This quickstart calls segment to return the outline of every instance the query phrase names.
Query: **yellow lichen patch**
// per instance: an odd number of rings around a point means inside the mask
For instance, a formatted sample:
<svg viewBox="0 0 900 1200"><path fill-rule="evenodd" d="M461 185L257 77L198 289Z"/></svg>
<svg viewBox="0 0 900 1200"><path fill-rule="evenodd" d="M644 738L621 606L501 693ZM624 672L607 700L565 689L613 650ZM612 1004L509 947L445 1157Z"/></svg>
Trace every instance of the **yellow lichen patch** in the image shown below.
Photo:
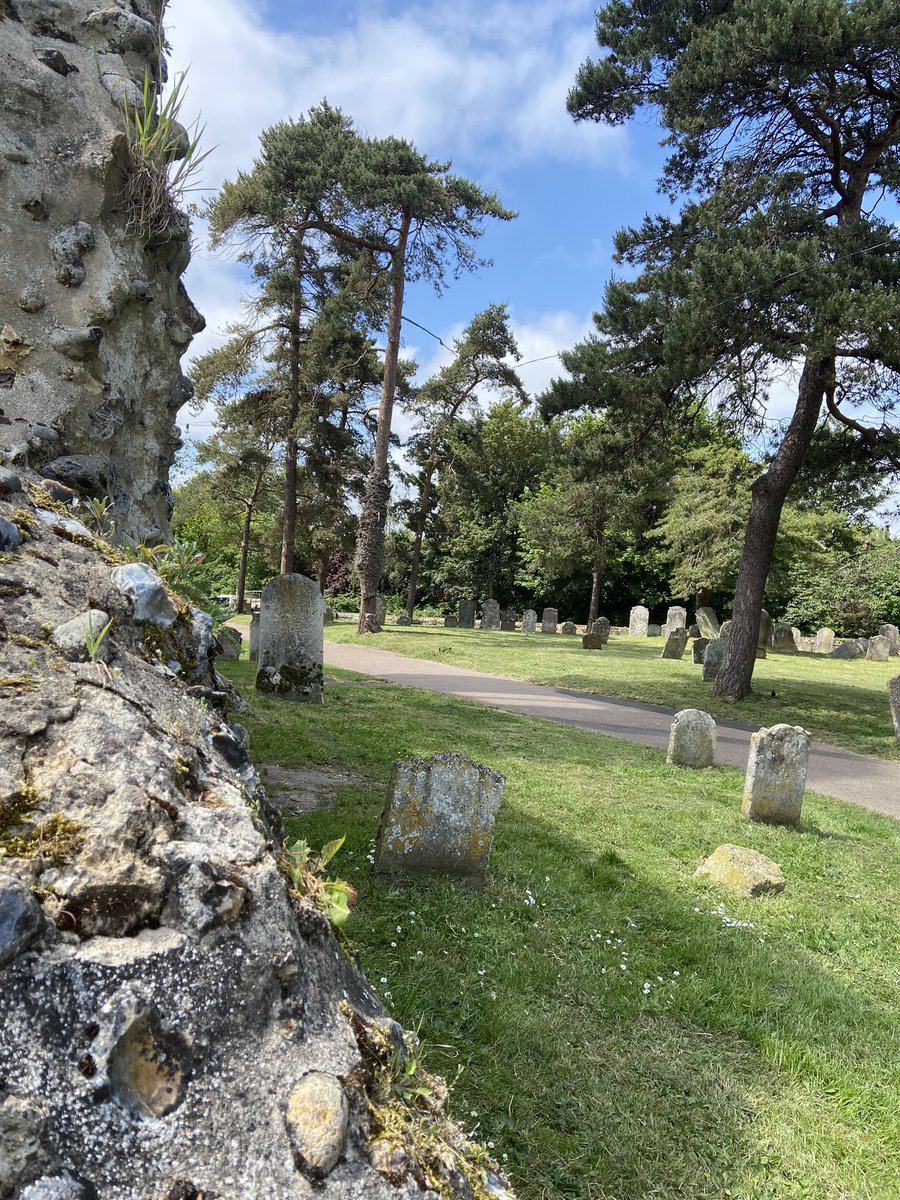
<svg viewBox="0 0 900 1200"><path fill-rule="evenodd" d="M11 690L35 690L38 686L38 681L32 677L24 676L0 677L0 691L8 689Z"/></svg>
<svg viewBox="0 0 900 1200"><path fill-rule="evenodd" d="M32 351L32 345L13 328L8 324L4 324L0 333L0 369L10 369L18 372L22 370L24 361Z"/></svg>
<svg viewBox="0 0 900 1200"><path fill-rule="evenodd" d="M83 827L62 814L53 814L23 834L0 839L0 847L11 857L31 859L36 858L47 858L58 868L64 866L80 848L84 840Z"/></svg>

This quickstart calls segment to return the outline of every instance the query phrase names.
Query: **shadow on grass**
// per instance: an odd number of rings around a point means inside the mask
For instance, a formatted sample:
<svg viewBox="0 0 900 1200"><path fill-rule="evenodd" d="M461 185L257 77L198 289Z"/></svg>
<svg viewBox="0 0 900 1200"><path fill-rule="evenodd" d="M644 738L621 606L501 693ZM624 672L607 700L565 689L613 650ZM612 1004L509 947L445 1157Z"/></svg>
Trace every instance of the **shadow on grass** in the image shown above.
<svg viewBox="0 0 900 1200"><path fill-rule="evenodd" d="M406 1026L419 1026L433 1068L450 1077L465 1064L453 1107L504 1154L523 1196L620 1200L694 1198L888 1195L887 1149L897 1132L896 1009L878 997L876 979L844 980L834 965L845 945L897 963L894 928L879 935L838 890L863 888L861 860L898 842L888 823L853 812L840 830L843 809L831 804L799 833L747 825L737 813L739 776L723 768L697 773L667 770L651 751L404 689L337 687L326 711L262 701L250 726L255 755L268 761L338 763L385 782L394 757L458 748L505 771L510 782L498 824L488 889L481 897L442 881L415 881L402 888L373 874L367 860L383 799L370 788L341 788L335 807L291 823L314 845L344 833L348 839L336 868L360 888L362 898L350 928L368 974ZM693 868L724 840L754 845L782 863L790 881L787 895L753 902L734 901L692 879ZM848 865L846 845L867 840Z"/></svg>

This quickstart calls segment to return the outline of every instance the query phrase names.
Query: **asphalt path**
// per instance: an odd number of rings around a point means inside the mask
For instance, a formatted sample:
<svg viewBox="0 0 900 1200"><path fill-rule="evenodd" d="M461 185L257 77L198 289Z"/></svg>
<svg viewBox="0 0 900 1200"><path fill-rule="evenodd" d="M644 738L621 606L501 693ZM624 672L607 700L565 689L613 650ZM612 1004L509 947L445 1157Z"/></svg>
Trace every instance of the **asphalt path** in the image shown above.
<svg viewBox="0 0 900 1200"><path fill-rule="evenodd" d="M357 672L390 682L472 701L530 717L551 721L665 750L675 709L517 680L359 645L325 642L325 664ZM847 750L813 739L807 782L810 789L900 819L900 764ZM716 717L717 731L716 761L744 769L747 761L750 736L759 726Z"/></svg>

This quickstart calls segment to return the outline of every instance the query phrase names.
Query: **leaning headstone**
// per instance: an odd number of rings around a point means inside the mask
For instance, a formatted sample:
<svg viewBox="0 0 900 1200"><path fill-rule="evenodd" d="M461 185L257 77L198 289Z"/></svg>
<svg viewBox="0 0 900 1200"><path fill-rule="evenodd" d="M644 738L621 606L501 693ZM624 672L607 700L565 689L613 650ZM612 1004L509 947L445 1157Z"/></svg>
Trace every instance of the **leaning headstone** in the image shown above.
<svg viewBox="0 0 900 1200"><path fill-rule="evenodd" d="M258 662L260 618L259 610L251 611L251 617L248 634L249 647L248 654L249 661L254 662Z"/></svg>
<svg viewBox="0 0 900 1200"><path fill-rule="evenodd" d="M574 622L566 621L562 626L561 634L572 636L577 635L577 628Z"/></svg>
<svg viewBox="0 0 900 1200"><path fill-rule="evenodd" d="M889 680L887 686L892 719L896 737L900 741L900 676L896 676Z"/></svg>
<svg viewBox="0 0 900 1200"><path fill-rule="evenodd" d="M698 665L703 664L706 650L710 643L709 639L698 637L692 642L692 651L693 663Z"/></svg>
<svg viewBox="0 0 900 1200"><path fill-rule="evenodd" d="M719 638L725 640L729 639L732 626L732 620L728 619L720 624L719 634Z"/></svg>
<svg viewBox="0 0 900 1200"><path fill-rule="evenodd" d="M883 636L888 638L891 644L890 655L897 656L900 651L900 631L896 625L892 624L883 624L877 631L878 635Z"/></svg>
<svg viewBox="0 0 900 1200"><path fill-rule="evenodd" d="M647 637L658 637L662 636L662 627L657 624L648 624L647 629Z"/></svg>
<svg viewBox="0 0 900 1200"><path fill-rule="evenodd" d="M890 642L889 638L880 635L876 635L869 639L866 655L867 660L881 662L886 661L890 655Z"/></svg>
<svg viewBox="0 0 900 1200"><path fill-rule="evenodd" d="M527 609L523 615L522 626L522 632L526 634L535 634L537 626L537 614L535 610L531 609Z"/></svg>
<svg viewBox="0 0 900 1200"><path fill-rule="evenodd" d="M460 602L458 614L458 628L474 629L475 625L475 604L474 600L464 600Z"/></svg>
<svg viewBox="0 0 900 1200"><path fill-rule="evenodd" d="M677 713L671 726L667 757L667 763L671 765L680 765L695 768L705 768L711 766L714 761L716 741L716 723L710 715L698 709L686 709Z"/></svg>
<svg viewBox="0 0 900 1200"><path fill-rule="evenodd" d="M728 643L718 638L709 642L705 649L703 661L702 681L707 682L715 680L723 664Z"/></svg>
<svg viewBox="0 0 900 1200"><path fill-rule="evenodd" d="M864 652L854 639L835 646L833 650L827 656L836 659L852 660L863 656Z"/></svg>
<svg viewBox="0 0 900 1200"><path fill-rule="evenodd" d="M678 606L674 606L667 609L666 623L666 627L669 633L678 628L687 628L687 611L684 607Z"/></svg>
<svg viewBox="0 0 900 1200"><path fill-rule="evenodd" d="M648 637L649 611L645 606L635 606L630 610L629 619L629 636L640 637Z"/></svg>
<svg viewBox="0 0 900 1200"><path fill-rule="evenodd" d="M682 659L688 640L687 635L687 631L685 627L676 627L669 633L661 654L661 658L678 660Z"/></svg>
<svg viewBox="0 0 900 1200"><path fill-rule="evenodd" d="M449 615L444 618L444 628L457 628L459 624L458 617Z"/></svg>
<svg viewBox="0 0 900 1200"><path fill-rule="evenodd" d="M418 757L394 762L387 803L382 818L375 851L375 869L390 874L420 873L455 876L479 889L483 887L492 841L496 816L503 796L505 779L503 775L458 753L436 753L424 759Z"/></svg>
<svg viewBox="0 0 900 1200"><path fill-rule="evenodd" d="M589 632L582 636L582 645L585 650L602 650L605 644L601 634L597 633Z"/></svg>
<svg viewBox="0 0 900 1200"><path fill-rule="evenodd" d="M746 898L752 898L766 894L778 894L784 890L786 881L780 867L772 860L754 849L723 843L695 872L695 877L709 879Z"/></svg>
<svg viewBox="0 0 900 1200"><path fill-rule="evenodd" d="M263 590L260 615L259 664L255 685L258 690L307 703L320 704L323 698L323 599L316 582L299 574L285 574L272 579Z"/></svg>
<svg viewBox="0 0 900 1200"><path fill-rule="evenodd" d="M494 599L489 599L484 601L482 608L482 614L480 624L481 630L495 631L500 629L500 610L499 603Z"/></svg>
<svg viewBox="0 0 900 1200"><path fill-rule="evenodd" d="M772 648L784 653L795 654L799 653L794 634L793 628L788 624L781 622L775 622L773 626L772 637Z"/></svg>
<svg viewBox="0 0 900 1200"><path fill-rule="evenodd" d="M376 604L375 613L376 619L379 629L384 626L386 619L386 604L383 598L380 595L376 597Z"/></svg>
<svg viewBox="0 0 900 1200"><path fill-rule="evenodd" d="M506 609L502 609L500 613L500 631L509 632L515 631L517 623L517 615L514 610Z"/></svg>
<svg viewBox="0 0 900 1200"><path fill-rule="evenodd" d="M557 630L558 613L556 609L552 608L544 608L541 623L541 632L544 634L556 634Z"/></svg>
<svg viewBox="0 0 900 1200"><path fill-rule="evenodd" d="M697 625L701 636L713 640L717 638L719 633L719 623L714 610L709 607L701 607L696 610L695 619Z"/></svg>
<svg viewBox="0 0 900 1200"><path fill-rule="evenodd" d="M752 734L741 809L743 815L755 820L795 826L799 822L806 781L810 749L810 735L801 727L784 724L778 724Z"/></svg>
<svg viewBox="0 0 900 1200"><path fill-rule="evenodd" d="M602 644L606 645L609 639L611 626L609 620L604 617L599 617L593 623L589 631L592 634L596 634L600 636L602 640Z"/></svg>

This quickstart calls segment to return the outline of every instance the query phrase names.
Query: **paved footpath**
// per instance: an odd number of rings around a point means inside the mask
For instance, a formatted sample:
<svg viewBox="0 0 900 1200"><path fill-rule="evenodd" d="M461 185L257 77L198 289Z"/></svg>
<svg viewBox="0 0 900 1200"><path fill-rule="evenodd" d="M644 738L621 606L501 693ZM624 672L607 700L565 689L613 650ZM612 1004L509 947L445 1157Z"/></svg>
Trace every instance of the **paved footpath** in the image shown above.
<svg viewBox="0 0 900 1200"><path fill-rule="evenodd" d="M325 664L355 671L394 683L465 699L531 717L545 719L665 750L674 709L502 677L358 645L325 642ZM811 790L841 799L900 819L900 765L813 740L807 784ZM750 736L759 726L717 718L717 761L744 769L747 761Z"/></svg>

